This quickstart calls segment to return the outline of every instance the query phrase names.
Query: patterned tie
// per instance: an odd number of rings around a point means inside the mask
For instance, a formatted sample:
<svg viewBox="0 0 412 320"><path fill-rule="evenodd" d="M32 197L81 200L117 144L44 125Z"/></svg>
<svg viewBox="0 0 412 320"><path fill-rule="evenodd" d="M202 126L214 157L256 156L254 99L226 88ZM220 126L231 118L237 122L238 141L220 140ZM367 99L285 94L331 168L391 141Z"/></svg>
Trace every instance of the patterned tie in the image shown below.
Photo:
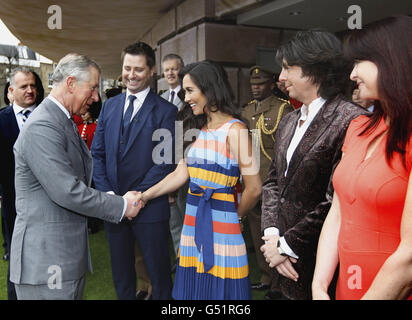
<svg viewBox="0 0 412 320"><path fill-rule="evenodd" d="M175 91L172 90L170 94L170 103L173 103L174 99Z"/></svg>
<svg viewBox="0 0 412 320"><path fill-rule="evenodd" d="M132 116L134 108L133 105L134 101L136 98L137 97L133 95L129 95L128 100L129 100L129 104L127 109L124 115L123 120L123 132L125 132L130 123Z"/></svg>
<svg viewBox="0 0 412 320"><path fill-rule="evenodd" d="M27 109L23 110L22 113L23 117L22 118L23 124L25 123L31 113L31 110Z"/></svg>

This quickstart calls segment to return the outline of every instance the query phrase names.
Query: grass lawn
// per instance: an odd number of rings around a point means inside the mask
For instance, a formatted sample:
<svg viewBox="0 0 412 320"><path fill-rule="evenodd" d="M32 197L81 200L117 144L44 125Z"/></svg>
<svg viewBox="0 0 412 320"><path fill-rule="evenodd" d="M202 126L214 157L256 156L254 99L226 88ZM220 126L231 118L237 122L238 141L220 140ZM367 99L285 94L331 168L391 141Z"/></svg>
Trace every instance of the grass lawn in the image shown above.
<svg viewBox="0 0 412 320"><path fill-rule="evenodd" d="M86 288L85 286L84 300L116 300L116 295L112 280L109 249L106 237L104 230L103 230L89 236L90 248L92 258L93 274L87 273ZM251 283L259 282L260 277L260 272L257 267L256 262L255 255L249 233L249 229L246 221L244 235L247 246L249 257L249 262ZM6 281L8 262L1 259L0 264L0 300L7 300L7 290ZM265 293L266 292L252 291L253 299L262 300ZM3 239L0 232L0 243L3 244ZM0 250L1 256L3 256L3 250Z"/></svg>

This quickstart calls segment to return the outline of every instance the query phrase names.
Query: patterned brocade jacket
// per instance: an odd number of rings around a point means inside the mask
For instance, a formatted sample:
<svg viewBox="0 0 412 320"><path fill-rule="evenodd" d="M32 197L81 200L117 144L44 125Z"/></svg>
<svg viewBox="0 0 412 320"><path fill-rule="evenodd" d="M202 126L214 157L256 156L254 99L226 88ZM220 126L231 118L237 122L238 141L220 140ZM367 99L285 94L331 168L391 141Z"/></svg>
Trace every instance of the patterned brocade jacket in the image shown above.
<svg viewBox="0 0 412 320"><path fill-rule="evenodd" d="M275 154L266 180L263 185L262 198L262 230L271 227L276 227L292 250L299 258L294 267L300 279L296 282L280 276L280 287L283 294L290 299L311 299L311 284L313 276L318 238L324 221L331 205L333 196L332 175L334 170L341 158L341 149L349 123L355 118L363 114L369 114L363 108L340 98L336 98L325 103L313 120L302 138L291 159L286 177L285 172L287 167L286 154L301 114L300 109L286 115L281 121L276 133L274 150Z"/></svg>

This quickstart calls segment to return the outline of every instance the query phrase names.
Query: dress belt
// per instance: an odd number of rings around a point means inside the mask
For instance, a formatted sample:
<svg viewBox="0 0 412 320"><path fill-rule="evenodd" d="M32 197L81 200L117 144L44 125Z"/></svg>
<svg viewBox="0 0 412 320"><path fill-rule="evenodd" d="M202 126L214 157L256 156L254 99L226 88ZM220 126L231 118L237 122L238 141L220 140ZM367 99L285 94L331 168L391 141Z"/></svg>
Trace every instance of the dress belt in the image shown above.
<svg viewBox="0 0 412 320"><path fill-rule="evenodd" d="M191 181L189 185L191 193L196 194L203 194L199 202L196 215L195 224L195 242L198 250L203 253L204 270L207 272L214 266L214 252L213 231L213 227L211 205L210 199L214 193L234 193L234 187L227 187L216 189L208 188L204 189Z"/></svg>

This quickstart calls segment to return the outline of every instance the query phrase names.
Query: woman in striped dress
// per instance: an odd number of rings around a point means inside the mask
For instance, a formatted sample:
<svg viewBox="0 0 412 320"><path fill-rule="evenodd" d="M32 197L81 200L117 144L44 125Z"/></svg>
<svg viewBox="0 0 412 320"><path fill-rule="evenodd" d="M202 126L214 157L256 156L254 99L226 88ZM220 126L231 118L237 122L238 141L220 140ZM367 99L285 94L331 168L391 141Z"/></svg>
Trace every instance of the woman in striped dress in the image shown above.
<svg viewBox="0 0 412 320"><path fill-rule="evenodd" d="M141 195L142 205L150 200L179 188L190 178L185 217L180 244L178 263L172 295L174 299L250 299L251 295L246 248L239 224L239 219L256 204L261 191L258 163L252 152L252 144L246 127L238 118L239 111L233 104L233 93L223 68L209 62L200 62L188 66L184 69L183 88L186 94L185 101L193 111L192 119L198 129L197 139L190 148L186 157L180 161L175 171ZM240 203L236 211L233 192L240 175L242 175L244 186Z"/></svg>

